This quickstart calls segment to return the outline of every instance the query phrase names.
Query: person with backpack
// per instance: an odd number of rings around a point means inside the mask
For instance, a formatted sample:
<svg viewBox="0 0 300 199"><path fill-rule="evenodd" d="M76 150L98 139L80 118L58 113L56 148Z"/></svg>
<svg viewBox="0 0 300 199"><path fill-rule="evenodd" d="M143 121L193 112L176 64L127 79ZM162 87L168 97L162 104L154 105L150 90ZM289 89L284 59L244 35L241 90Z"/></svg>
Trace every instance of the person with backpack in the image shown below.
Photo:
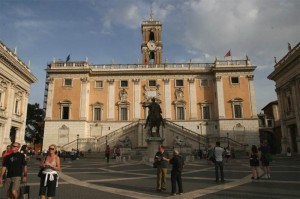
<svg viewBox="0 0 300 199"><path fill-rule="evenodd" d="M171 195L176 195L177 190L176 183L177 181L179 192L178 194L181 195L183 194L182 180L181 175L182 177L182 172L184 165L184 161L183 157L179 155L179 151L175 149L174 149L173 153L173 157L170 159L165 159L171 164L172 164L171 178L171 182L172 190Z"/></svg>

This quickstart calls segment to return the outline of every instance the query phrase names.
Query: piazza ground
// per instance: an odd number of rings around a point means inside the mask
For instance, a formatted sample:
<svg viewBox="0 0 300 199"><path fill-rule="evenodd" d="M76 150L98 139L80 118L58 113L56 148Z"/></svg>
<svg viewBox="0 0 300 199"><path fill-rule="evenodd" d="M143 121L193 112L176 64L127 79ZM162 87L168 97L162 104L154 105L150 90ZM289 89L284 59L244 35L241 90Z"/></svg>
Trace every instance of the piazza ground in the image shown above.
<svg viewBox="0 0 300 199"><path fill-rule="evenodd" d="M152 168L152 164L146 164L137 160L132 160L124 162L118 162L113 158L108 165L103 156L99 154L99 156L87 157L72 161L68 159L62 162L62 171L60 174L59 185L55 199L61 199L112 198L116 199L137 198L190 198L221 199L225 198L240 199L254 198L267 199L272 198L285 199L300 198L300 160L299 156L289 158L281 156L276 156L271 164L271 180L251 180L251 174L248 161L246 157L231 160L229 163L224 162L225 183L218 183L214 182L214 166L206 161L197 159L186 164L183 174L183 179L184 195L170 196L171 185L170 184L170 171L169 169L167 180L167 190L162 192L156 192L155 188L156 182L156 170ZM39 180L37 176L39 162L33 158L29 161L28 183L30 186L31 198L38 198ZM3 198L3 191L1 187L1 198Z"/></svg>

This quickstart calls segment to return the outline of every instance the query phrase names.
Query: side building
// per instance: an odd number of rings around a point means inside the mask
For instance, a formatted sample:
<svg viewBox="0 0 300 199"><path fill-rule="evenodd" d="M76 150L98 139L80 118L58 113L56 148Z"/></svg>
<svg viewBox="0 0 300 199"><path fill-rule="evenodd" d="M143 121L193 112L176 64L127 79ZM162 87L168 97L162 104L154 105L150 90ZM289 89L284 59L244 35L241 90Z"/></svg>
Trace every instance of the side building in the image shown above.
<svg viewBox="0 0 300 199"><path fill-rule="evenodd" d="M88 149L89 142L98 142L105 139L105 143L114 144L112 140L121 139L120 135L125 135L117 132L136 126L136 131L128 135L132 143L132 147L146 147L145 139L147 135L143 127L148 111L143 105L148 105L153 97L160 105L162 109L162 115L167 121L167 127L161 131L166 143L163 143L169 147L174 147L173 139L178 136L182 139L189 139L193 148L198 147L197 142L203 146L221 137L229 142L234 142L244 144L259 144L259 138L253 73L256 67L251 65L250 59L240 60L216 60L212 63L162 63L162 51L163 47L161 39L162 25L151 17L148 21L144 21L141 26L142 36L141 53L142 51L142 64L91 64L87 61L69 62L63 62L54 60L46 66L47 78L45 94L45 103L46 111L44 141L44 148L53 142L62 148L72 142L75 149L79 142L80 150ZM199 136L199 140L192 138L191 134ZM112 134L119 135L112 138Z"/></svg>
<svg viewBox="0 0 300 199"><path fill-rule="evenodd" d="M287 148L290 148L293 153L299 153L300 145L300 103L299 105L300 97L300 42L292 49L289 43L288 52L280 61L276 63L274 67L274 71L268 76L269 79L275 81L276 85L276 89L275 90L277 94L279 108L281 121L281 127L282 137L281 141L282 149L282 153L286 153Z"/></svg>
<svg viewBox="0 0 300 199"><path fill-rule="evenodd" d="M30 85L38 80L32 73L30 69L16 54L16 49L13 53L5 44L0 41L0 150L2 151L6 149L6 146L10 144L15 141L22 143L25 143L24 138L26 124L26 120L28 100L29 95L30 91Z"/></svg>

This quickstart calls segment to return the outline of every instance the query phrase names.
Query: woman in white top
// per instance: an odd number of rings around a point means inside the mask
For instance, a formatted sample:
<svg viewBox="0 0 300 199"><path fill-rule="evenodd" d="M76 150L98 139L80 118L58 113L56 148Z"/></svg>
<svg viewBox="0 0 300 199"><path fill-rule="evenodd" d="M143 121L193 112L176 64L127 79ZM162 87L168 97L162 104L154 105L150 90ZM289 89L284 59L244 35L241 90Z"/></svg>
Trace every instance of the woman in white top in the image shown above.
<svg viewBox="0 0 300 199"><path fill-rule="evenodd" d="M40 189L39 193L40 199L46 199L46 194L48 199L52 199L55 195L56 188L58 184L58 175L57 171L61 170L60 169L60 159L56 154L56 145L53 144L49 146L48 154L47 155L42 161L40 165L43 170L40 183Z"/></svg>

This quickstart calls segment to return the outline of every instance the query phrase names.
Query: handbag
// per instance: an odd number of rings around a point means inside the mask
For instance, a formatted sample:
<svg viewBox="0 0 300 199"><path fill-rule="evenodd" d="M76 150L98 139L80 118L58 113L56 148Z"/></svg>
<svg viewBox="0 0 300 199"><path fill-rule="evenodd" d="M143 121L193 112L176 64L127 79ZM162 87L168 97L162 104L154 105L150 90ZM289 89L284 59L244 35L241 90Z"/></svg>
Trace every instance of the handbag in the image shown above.
<svg viewBox="0 0 300 199"><path fill-rule="evenodd" d="M20 187L19 194L19 198L17 199L29 199L30 197L30 186L25 183L26 184L22 184Z"/></svg>

